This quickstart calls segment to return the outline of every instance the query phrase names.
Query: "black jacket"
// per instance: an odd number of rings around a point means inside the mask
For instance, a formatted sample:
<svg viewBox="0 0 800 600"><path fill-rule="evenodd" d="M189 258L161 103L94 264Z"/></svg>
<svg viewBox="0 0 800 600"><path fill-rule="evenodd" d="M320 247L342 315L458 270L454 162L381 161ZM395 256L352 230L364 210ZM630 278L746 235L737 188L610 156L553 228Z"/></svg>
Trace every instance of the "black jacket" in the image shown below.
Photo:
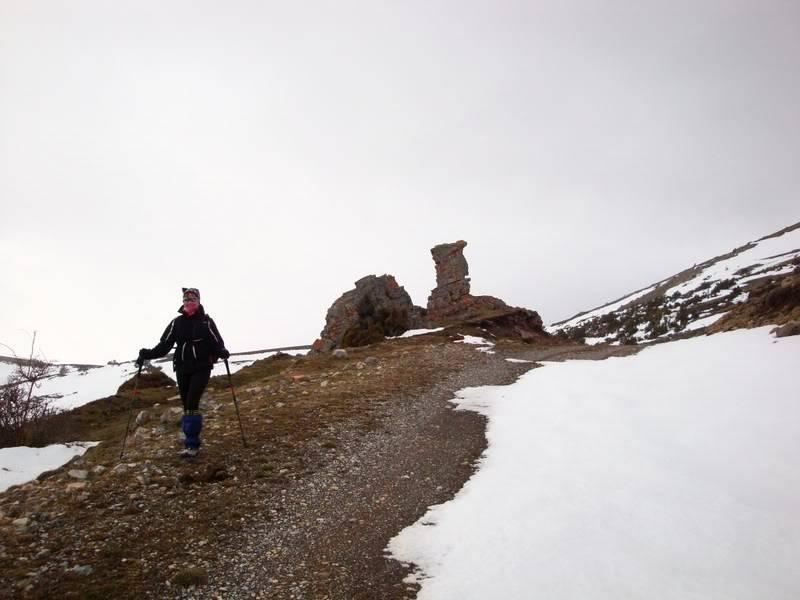
<svg viewBox="0 0 800 600"><path fill-rule="evenodd" d="M173 359L174 371L181 373L191 373L206 369L210 370L224 349L224 342L212 318L206 314L201 304L198 309L191 317L183 313L183 307L179 308L180 315L173 320L166 328L159 343L151 349L143 349L141 356L146 359L153 359L165 356L177 344Z"/></svg>

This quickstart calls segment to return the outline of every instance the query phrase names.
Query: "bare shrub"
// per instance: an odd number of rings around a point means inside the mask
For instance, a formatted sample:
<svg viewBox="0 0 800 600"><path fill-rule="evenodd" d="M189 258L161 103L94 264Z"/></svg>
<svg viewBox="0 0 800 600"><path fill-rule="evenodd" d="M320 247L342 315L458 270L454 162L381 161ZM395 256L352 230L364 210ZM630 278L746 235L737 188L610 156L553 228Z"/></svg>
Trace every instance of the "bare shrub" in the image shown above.
<svg viewBox="0 0 800 600"><path fill-rule="evenodd" d="M40 386L43 379L53 375L53 366L41 360L31 359L23 363L19 362L15 370L8 378L6 383L0 387L0 448L4 447L28 445L34 446L45 444L49 435L50 417L55 413L48 398L34 394L34 390Z"/></svg>
<svg viewBox="0 0 800 600"><path fill-rule="evenodd" d="M776 311L800 306L800 282L787 285L782 285L775 288L768 292L763 302L767 310Z"/></svg>

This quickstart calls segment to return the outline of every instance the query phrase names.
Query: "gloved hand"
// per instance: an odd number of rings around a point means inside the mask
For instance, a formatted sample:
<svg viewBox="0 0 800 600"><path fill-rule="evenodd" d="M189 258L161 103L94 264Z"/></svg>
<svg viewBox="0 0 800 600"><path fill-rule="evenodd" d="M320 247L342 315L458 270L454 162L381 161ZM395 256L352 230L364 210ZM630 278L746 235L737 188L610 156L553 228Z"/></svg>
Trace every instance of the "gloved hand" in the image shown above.
<svg viewBox="0 0 800 600"><path fill-rule="evenodd" d="M147 350L147 349L142 348L139 352L138 357L135 362L136 366L140 368L143 366L146 359L145 357Z"/></svg>
<svg viewBox="0 0 800 600"><path fill-rule="evenodd" d="M230 352L225 348L222 348L219 352L219 358L223 360L227 360L230 356Z"/></svg>

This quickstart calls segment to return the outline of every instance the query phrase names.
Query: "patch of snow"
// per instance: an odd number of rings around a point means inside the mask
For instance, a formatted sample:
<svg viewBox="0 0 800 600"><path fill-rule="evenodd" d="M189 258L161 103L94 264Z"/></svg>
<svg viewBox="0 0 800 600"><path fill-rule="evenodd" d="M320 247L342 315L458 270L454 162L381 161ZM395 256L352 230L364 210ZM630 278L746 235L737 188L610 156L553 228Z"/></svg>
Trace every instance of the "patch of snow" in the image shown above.
<svg viewBox="0 0 800 600"><path fill-rule="evenodd" d="M531 363L535 361L512 358L506 358L505 360L509 362L516 363Z"/></svg>
<svg viewBox="0 0 800 600"><path fill-rule="evenodd" d="M411 337L425 334L435 332L442 331L445 327L437 327L439 328L409 330L398 336L387 338L390 339L395 339Z"/></svg>
<svg viewBox="0 0 800 600"><path fill-rule="evenodd" d="M748 300L749 296L749 292L743 292L730 301L734 304L742 303Z"/></svg>
<svg viewBox="0 0 800 600"><path fill-rule="evenodd" d="M800 337L772 339L766 326L652 346L630 357L555 363L528 372L513 385L464 389L457 396L458 407L488 414L488 446L477 472L451 502L432 507L422 518L390 541L388 549L397 560L419 565L420 600L464 600L490 598L658 598L664 600L691 598L796 598L800 589L800 518L800 472L797 468L800 414L795 377Z"/></svg>
<svg viewBox="0 0 800 600"><path fill-rule="evenodd" d="M61 377L57 376L44 380L39 387L35 389L34 394L41 396L46 395L57 395L62 397L54 399L51 403L52 407L59 410L68 410L95 400L115 394L120 385L135 375L137 368L132 362L118 365L109 365L83 370L72 370L65 376ZM57 364L54 371L58 372L59 368Z"/></svg>
<svg viewBox="0 0 800 600"><path fill-rule="evenodd" d="M721 313L696 319L693 321L689 322L683 330L684 331L691 331L699 329L703 327L709 326L717 321L721 318L728 313Z"/></svg>
<svg viewBox="0 0 800 600"><path fill-rule="evenodd" d="M585 344L590 345L595 345L603 343L607 342L606 341L606 337L595 338L587 337L588 338L584 338L584 340Z"/></svg>
<svg viewBox="0 0 800 600"><path fill-rule="evenodd" d="M5 384L7 379L16 369L16 365L4 362L0 362L0 384Z"/></svg>
<svg viewBox="0 0 800 600"><path fill-rule="evenodd" d="M794 272L795 267L791 265L773 271L761 272L739 279L738 283L742 284L769 276L778 276L788 274Z"/></svg>
<svg viewBox="0 0 800 600"><path fill-rule="evenodd" d="M43 472L60 467L75 456L82 455L90 448L98 444L100 442L75 442L67 444L55 444L40 448L26 447L27 446L4 448L0 449L0 492L4 491L13 485L25 483L34 479Z"/></svg>
<svg viewBox="0 0 800 600"><path fill-rule="evenodd" d="M462 340L456 340L456 343L462 343L474 345L492 346L494 342L490 342L483 338L475 336L464 335Z"/></svg>

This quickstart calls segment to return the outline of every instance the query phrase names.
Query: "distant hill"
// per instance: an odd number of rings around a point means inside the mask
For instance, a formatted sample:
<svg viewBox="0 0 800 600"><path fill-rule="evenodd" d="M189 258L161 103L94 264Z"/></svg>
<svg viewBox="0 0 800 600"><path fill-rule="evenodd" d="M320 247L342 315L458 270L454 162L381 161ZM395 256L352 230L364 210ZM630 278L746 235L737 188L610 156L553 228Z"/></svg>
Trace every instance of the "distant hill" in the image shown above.
<svg viewBox="0 0 800 600"><path fill-rule="evenodd" d="M784 322L800 318L800 222L699 264L598 308L578 314L571 318L551 325L548 331L572 339L584 339L588 342L629 343L658 342L732 328Z"/></svg>

